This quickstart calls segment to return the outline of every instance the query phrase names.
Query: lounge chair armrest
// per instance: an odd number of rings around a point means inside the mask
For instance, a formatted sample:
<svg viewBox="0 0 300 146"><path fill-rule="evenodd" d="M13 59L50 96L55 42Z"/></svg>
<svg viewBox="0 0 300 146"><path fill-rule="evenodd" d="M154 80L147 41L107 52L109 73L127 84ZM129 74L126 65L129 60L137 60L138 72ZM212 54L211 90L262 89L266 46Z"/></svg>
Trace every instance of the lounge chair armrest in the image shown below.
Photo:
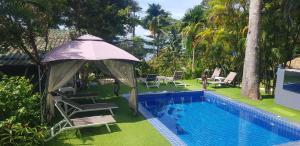
<svg viewBox="0 0 300 146"><path fill-rule="evenodd" d="M220 81L220 82L225 80L225 77L214 77L214 80L219 81Z"/></svg>

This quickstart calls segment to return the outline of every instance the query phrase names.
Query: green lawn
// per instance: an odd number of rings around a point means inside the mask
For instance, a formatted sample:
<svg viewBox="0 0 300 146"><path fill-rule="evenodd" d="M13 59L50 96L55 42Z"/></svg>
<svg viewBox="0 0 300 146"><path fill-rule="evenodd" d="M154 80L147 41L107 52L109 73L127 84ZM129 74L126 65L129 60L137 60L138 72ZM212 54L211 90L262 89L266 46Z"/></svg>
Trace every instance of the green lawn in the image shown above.
<svg viewBox="0 0 300 146"><path fill-rule="evenodd" d="M76 134L76 130L69 130L62 133L52 140L45 145L54 146L60 146L79 145L102 146L162 146L166 146L170 145L168 141L162 136L160 134L156 129L141 116L135 116L129 108L126 100L122 98L115 97L112 93L112 86L107 86L105 87L93 87L91 90L99 93L101 100L104 100L108 102L112 102L116 103L120 108L115 110L114 109L115 117L117 124L111 126L112 133L107 132L106 126L97 127L83 128L80 130L80 134ZM90 113L90 115L97 115L97 113ZM124 93L128 88L123 88ZM105 115L110 113L106 112Z"/></svg>
<svg viewBox="0 0 300 146"><path fill-rule="evenodd" d="M275 101L274 97L269 95L263 95L262 93L262 100L255 101L245 97L242 97L240 93L241 93L241 89L239 88L223 88L221 89L217 89L213 92L219 93L217 94L223 95L235 100L254 106L258 108L272 113L288 119L291 121L298 123L300 123L300 111L299 111L289 108L276 104Z"/></svg>
<svg viewBox="0 0 300 146"><path fill-rule="evenodd" d="M93 145L126 146L136 145L141 146L161 146L170 145L164 137L160 135L158 131L147 122L141 115L137 116L132 115L132 113L129 109L127 101L125 99L116 97L112 94L112 87L110 84L109 86L93 87L89 89L94 92L98 92L100 96L99 99L115 102L120 108L115 111L115 117L117 124L111 127L113 133L108 133L104 126L100 127L86 128L81 129L79 134L75 134L77 130L71 130L64 132L48 143L46 145L55 145L59 146L68 145ZM281 116L295 122L300 123L300 111L298 111L291 109L275 104L273 97L267 95L263 95L263 99L258 101L251 100L247 98L240 95L240 88L236 87L225 88L215 88L209 87L208 89L218 94L223 95L235 100L245 103ZM160 88L152 88L148 89L139 83L138 90L139 93L146 92L173 91L201 90L203 86L195 80L185 80L191 86L183 87L175 87L171 84L167 85L161 84ZM123 85L121 88L121 93L128 93L129 89Z"/></svg>

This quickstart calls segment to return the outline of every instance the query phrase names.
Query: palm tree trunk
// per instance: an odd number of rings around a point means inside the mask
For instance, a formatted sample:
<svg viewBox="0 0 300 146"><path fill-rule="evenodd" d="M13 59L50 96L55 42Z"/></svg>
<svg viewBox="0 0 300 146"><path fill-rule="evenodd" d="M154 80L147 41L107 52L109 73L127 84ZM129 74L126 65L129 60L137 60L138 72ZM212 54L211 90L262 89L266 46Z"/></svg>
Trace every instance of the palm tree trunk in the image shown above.
<svg viewBox="0 0 300 146"><path fill-rule="evenodd" d="M158 32L157 35L155 39L156 39L157 46L155 47L157 47L156 54L158 56L160 48L160 36Z"/></svg>
<svg viewBox="0 0 300 146"><path fill-rule="evenodd" d="M246 46L244 65L243 73L242 88L242 95L250 98L255 100L260 99L259 86L259 74L258 67L259 61L258 57L259 45L258 46L259 38L259 24L260 20L261 4L261 0L250 0L249 19L248 26L248 30Z"/></svg>
<svg viewBox="0 0 300 146"><path fill-rule="evenodd" d="M192 51L192 75L194 75L195 69L194 70L195 58L195 48L193 48Z"/></svg>

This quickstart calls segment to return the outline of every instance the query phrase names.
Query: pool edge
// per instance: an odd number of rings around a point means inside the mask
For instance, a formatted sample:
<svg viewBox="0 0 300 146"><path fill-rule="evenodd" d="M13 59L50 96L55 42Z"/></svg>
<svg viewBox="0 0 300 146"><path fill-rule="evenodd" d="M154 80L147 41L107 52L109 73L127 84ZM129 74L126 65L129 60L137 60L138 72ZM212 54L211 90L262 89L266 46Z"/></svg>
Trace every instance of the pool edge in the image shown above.
<svg viewBox="0 0 300 146"><path fill-rule="evenodd" d="M221 95L218 94L212 91L204 91L204 95L205 94L212 94L212 95L232 103L233 104L237 104L243 108L244 109L250 110L252 112L258 113L263 115L267 118L272 122L275 121L275 123L279 122L279 123L293 131L300 132L300 124L289 120L289 119L277 115L268 111L263 110L251 105L238 101L232 99L228 97ZM186 145L178 136L171 131L156 118L150 113L139 103L139 111L146 119L155 128L173 145ZM146 92L140 93L137 95L156 94L174 93L191 92L197 92L202 91L204 90L193 90L189 91L174 91L150 92ZM128 100L129 96L129 94L123 94L123 97Z"/></svg>
<svg viewBox="0 0 300 146"><path fill-rule="evenodd" d="M143 105L139 103L138 106L138 110L152 126L164 137L169 141L172 146L187 146L187 144L182 140L168 128L156 118L146 109L145 109ZM146 93L139 94L137 95L150 94L154 94L171 93L169 92L159 92L151 93L150 92ZM122 97L126 99L128 102L129 98L129 94L123 94Z"/></svg>

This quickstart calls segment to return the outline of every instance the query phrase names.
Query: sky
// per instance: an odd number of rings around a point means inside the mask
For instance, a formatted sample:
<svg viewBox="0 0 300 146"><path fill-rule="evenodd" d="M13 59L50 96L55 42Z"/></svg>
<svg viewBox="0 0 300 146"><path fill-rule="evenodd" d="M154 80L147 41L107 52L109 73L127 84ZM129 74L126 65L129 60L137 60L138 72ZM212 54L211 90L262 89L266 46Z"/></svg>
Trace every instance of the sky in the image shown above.
<svg viewBox="0 0 300 146"><path fill-rule="evenodd" d="M139 13L140 17L141 17L145 16L145 12L147 9L149 4L153 3L160 4L164 10L172 14L171 15L171 16L176 19L181 19L184 15L186 11L190 8L192 8L196 5L200 4L201 2L201 0L137 0L137 1L142 9L143 10ZM149 31L144 29L140 26L136 27L136 35L139 36L144 37L150 34L150 32Z"/></svg>

